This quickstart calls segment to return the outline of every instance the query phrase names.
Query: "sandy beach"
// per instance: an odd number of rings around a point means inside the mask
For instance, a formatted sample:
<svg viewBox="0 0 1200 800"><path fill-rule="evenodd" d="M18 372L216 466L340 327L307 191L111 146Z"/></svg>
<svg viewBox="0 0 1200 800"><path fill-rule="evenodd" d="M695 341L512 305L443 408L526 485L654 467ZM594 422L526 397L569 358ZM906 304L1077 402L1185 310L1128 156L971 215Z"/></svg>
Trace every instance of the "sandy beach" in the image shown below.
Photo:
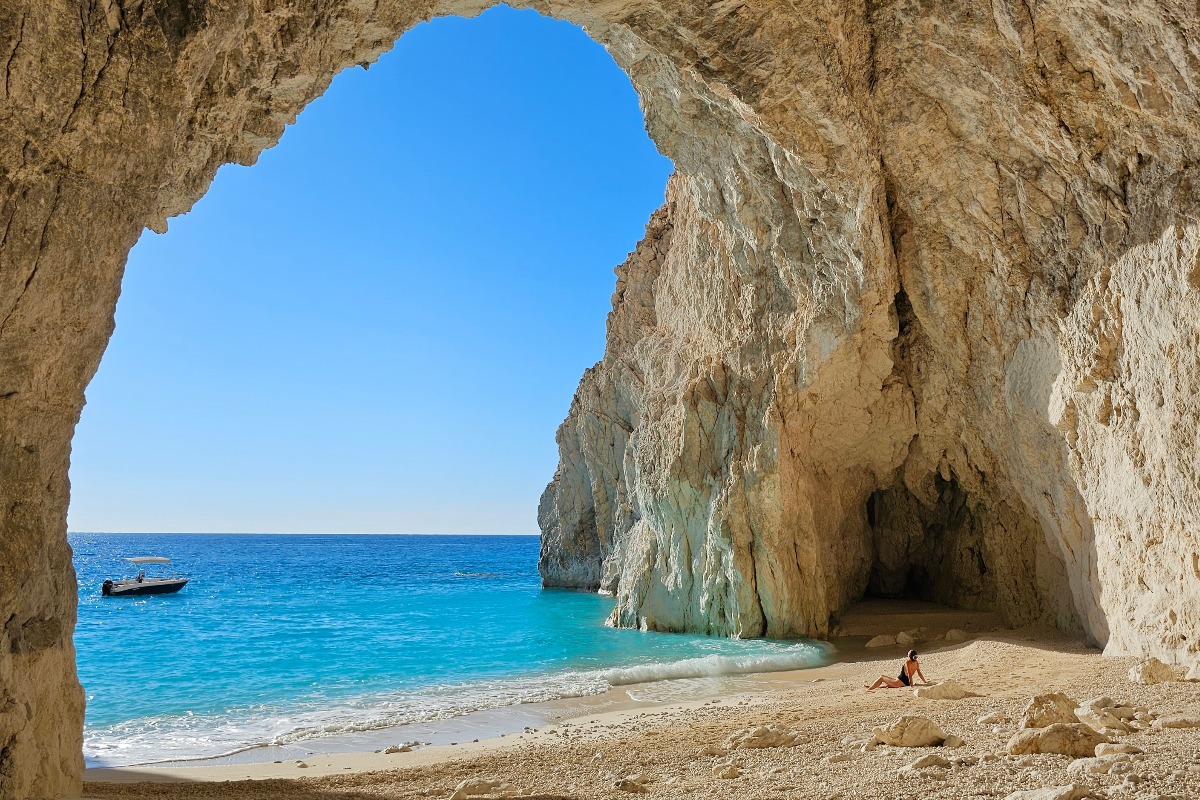
<svg viewBox="0 0 1200 800"><path fill-rule="evenodd" d="M822 668L755 676L738 691L677 702L654 701L655 692L627 686L607 696L520 709L544 722L536 730L402 752L315 753L305 758L261 762L87 770L86 798L223 798L309 800L337 798L448 798L466 781L465 796L498 797L610 798L642 793L664 797L1003 798L1017 791L1074 785L1109 798L1200 799L1200 726L1200 688L1200 682L1176 681L1144 686L1128 678L1136 659L1103 657L1097 650L1047 629L996 630L994 617L913 604L864 604L841 621L837 663ZM1084 760L1054 753L1009 754L1009 745L1031 696L1061 691L1078 704L1107 695L1111 706L1142 710L1127 732L1107 734L1118 749L1141 751ZM910 689L864 691L863 683L898 671L906 645L864 649L865 636L915 630L925 675L934 683L951 679L976 696L947 700L916 697ZM921 715L964 742L961 746L905 747L871 743L873 729L893 722L903 715ZM947 643L945 632L957 628L968 632L968 641Z"/></svg>

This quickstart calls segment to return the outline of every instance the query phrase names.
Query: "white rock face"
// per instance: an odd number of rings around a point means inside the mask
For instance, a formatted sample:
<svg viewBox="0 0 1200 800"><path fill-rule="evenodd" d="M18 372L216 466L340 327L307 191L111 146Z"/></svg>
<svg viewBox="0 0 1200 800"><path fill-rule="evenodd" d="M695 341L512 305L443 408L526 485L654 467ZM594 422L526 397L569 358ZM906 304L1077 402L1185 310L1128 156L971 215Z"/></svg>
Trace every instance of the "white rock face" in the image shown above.
<svg viewBox="0 0 1200 800"><path fill-rule="evenodd" d="M858 20L871 39L848 22L747 30L695 33L788 42L789 52L830 53L790 73L779 57L757 90L728 102L729 78L679 78L673 87L695 92L713 118L698 138L676 118L661 126L654 105L667 74L648 67L634 78L650 110L650 130L679 167L664 210L619 273L605 358L585 376L559 436L561 464L541 503L545 584L606 589L617 596L616 625L740 635L826 635L829 615L863 594L922 596L960 606L1001 610L1012 624L1042 621L1085 633L1109 652L1184 657L1200 644L1200 606L1199 368L1190 356L1199 337L1200 200L1190 190L1200 119L1193 83L1162 75L1158 64L1192 64L1189 33L1199 11L1138 0L1126 24L1111 22L1112 6L1041 3L976 14L971 3L948 25L901 5ZM1044 62L1042 40L1072 55ZM840 72L848 64L871 65L856 79Z"/></svg>

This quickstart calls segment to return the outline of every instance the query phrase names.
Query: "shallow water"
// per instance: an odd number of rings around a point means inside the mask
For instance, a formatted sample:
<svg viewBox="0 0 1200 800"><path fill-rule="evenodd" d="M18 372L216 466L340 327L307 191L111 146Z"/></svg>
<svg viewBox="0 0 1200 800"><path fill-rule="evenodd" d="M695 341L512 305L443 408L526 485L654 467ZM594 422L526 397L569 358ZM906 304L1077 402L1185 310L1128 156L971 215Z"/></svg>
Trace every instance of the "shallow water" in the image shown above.
<svg viewBox="0 0 1200 800"><path fill-rule="evenodd" d="M812 642L745 641L611 629L603 625L613 601L597 595L541 589L536 569L537 537L169 534L158 535L70 534L81 593L76 640L80 678L88 699L84 749L89 767L219 755L255 745L319 741L322 737L456 716L474 711L548 699L598 694L612 687L648 681L799 668L825 662L823 648ZM193 580L178 594L133 598L102 598L99 590L104 578L128 574L121 557L163 554Z"/></svg>

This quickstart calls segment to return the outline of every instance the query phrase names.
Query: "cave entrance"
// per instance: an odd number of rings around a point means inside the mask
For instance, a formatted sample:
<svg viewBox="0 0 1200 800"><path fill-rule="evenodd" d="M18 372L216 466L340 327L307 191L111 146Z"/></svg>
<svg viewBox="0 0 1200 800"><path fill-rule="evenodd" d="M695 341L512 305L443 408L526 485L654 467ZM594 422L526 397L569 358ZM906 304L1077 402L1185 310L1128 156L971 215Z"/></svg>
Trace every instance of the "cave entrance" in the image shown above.
<svg viewBox="0 0 1200 800"><path fill-rule="evenodd" d="M932 480L934 491L931 503L923 502L902 485L874 492L867 500L866 513L875 554L865 596L869 598L920 600L976 610L992 610L994 602L989 586L988 568L983 539L967 495L951 474L948 479L936 474Z"/></svg>
<svg viewBox="0 0 1200 800"><path fill-rule="evenodd" d="M578 26L499 6L474 19L440 18L412 29L368 71L347 70L252 169L226 167L197 206L162 235L146 234L130 255L113 335L74 438L70 531L341 533L346 532L533 533L539 495L556 466L555 434L583 372L601 357L616 265L632 250L663 196L671 165L650 142L630 79ZM167 637L143 630L138 645L175 665L173 671L128 673L126 689L113 685L126 640L113 635L98 592L104 566L138 544L72 533L93 560L78 565L82 596L76 638L79 676L89 697L85 755L94 757L121 735L139 739L139 705L119 695L144 696L169 717L177 713L179 671L189 663L234 664L255 639L204 635L209 614L183 612ZM212 669L190 679L200 706L234 702L204 693ZM212 593L196 573L178 602ZM156 536L148 554L172 556L169 540ZM142 752L134 744L127 758L156 761L169 753ZM268 705L286 699L265 694L253 700Z"/></svg>

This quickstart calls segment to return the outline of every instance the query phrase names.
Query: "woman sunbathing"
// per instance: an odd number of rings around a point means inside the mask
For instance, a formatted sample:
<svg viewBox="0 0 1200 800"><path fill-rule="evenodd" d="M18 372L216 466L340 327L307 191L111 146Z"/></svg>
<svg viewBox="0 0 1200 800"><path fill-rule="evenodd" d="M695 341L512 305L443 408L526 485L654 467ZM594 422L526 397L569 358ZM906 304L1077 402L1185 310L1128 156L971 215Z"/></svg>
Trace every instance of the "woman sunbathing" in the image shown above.
<svg viewBox="0 0 1200 800"><path fill-rule="evenodd" d="M869 692L881 687L892 688L899 688L913 685L914 676L919 677L922 683L928 683L920 668L916 651L911 649L908 653L908 657L896 679L882 674L873 685L863 685Z"/></svg>

